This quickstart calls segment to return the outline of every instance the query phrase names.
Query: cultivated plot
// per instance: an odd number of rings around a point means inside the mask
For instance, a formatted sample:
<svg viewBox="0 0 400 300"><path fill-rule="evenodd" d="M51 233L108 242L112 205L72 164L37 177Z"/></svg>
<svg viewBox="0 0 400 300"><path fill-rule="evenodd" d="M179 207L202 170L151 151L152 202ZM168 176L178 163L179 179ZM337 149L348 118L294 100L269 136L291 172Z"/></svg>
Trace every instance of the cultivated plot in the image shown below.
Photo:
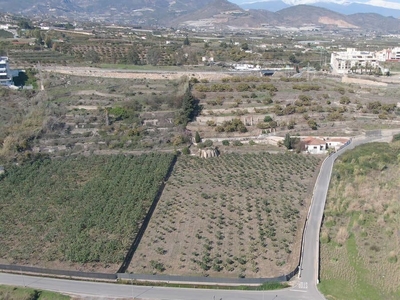
<svg viewBox="0 0 400 300"><path fill-rule="evenodd" d="M25 264L52 268L115 272L122 262L138 231L140 226L162 183L173 160L173 154L151 154L136 156L113 156L71 157L59 159L44 159L20 166L7 169L7 173L0 178L0 261L4 263Z"/></svg>
<svg viewBox="0 0 400 300"><path fill-rule="evenodd" d="M194 157L180 157L168 182L153 217L128 270L137 273L156 273L207 276L251 277L265 277L278 276L291 272L298 263L302 227L311 196L313 183L321 158L288 153L284 154L238 154L234 153L207 160Z"/></svg>

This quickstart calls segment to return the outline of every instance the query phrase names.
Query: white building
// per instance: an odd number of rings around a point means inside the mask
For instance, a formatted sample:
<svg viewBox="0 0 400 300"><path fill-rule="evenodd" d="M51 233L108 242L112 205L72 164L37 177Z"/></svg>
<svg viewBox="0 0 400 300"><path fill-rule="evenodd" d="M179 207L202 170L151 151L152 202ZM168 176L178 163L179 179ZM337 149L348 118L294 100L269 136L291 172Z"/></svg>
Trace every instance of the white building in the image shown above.
<svg viewBox="0 0 400 300"><path fill-rule="evenodd" d="M0 57L0 85L5 86L10 86L14 84L13 81L12 71L10 70L8 61L8 57Z"/></svg>
<svg viewBox="0 0 400 300"><path fill-rule="evenodd" d="M261 66L257 65L249 64L233 64L234 69L242 71L248 71L261 70Z"/></svg>
<svg viewBox="0 0 400 300"><path fill-rule="evenodd" d="M370 69L381 68L379 62L392 61L400 61L400 47L396 47L391 49L385 49L380 51L374 52L358 51L354 48L347 48L347 51L343 52L333 52L331 55L331 66L334 72L340 74L346 74L351 72L354 70L358 70L366 68Z"/></svg>
<svg viewBox="0 0 400 300"><path fill-rule="evenodd" d="M391 60L400 61L400 47L396 47L392 49L382 50L386 52L386 60Z"/></svg>
<svg viewBox="0 0 400 300"><path fill-rule="evenodd" d="M324 139L316 138L311 138L305 142L306 151L309 153L314 154L325 154L327 151L328 147L326 142Z"/></svg>
<svg viewBox="0 0 400 300"><path fill-rule="evenodd" d="M368 67L373 68L379 67L379 63L374 52L358 51L354 48L347 48L347 52L333 52L331 55L331 67L335 73L344 74L351 72L351 70L356 69L364 68Z"/></svg>
<svg viewBox="0 0 400 300"><path fill-rule="evenodd" d="M337 151L342 147L347 144L350 140L349 138L335 137L310 137L303 139L303 140L305 144L305 151L311 154L323 154L327 153L330 148L333 151Z"/></svg>
<svg viewBox="0 0 400 300"><path fill-rule="evenodd" d="M350 142L350 140L349 138L333 137L327 137L325 139L327 146L330 149L334 149L332 150L337 151L346 144Z"/></svg>

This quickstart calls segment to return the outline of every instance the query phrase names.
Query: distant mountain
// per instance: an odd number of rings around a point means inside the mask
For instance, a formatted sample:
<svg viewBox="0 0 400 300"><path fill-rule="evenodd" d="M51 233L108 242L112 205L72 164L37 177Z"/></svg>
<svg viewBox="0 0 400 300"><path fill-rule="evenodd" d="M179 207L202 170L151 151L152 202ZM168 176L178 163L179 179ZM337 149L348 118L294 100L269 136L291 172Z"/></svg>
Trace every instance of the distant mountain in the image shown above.
<svg viewBox="0 0 400 300"><path fill-rule="evenodd" d="M400 27L399 26L400 20L396 18L390 17L385 17L379 14L371 13L358 13L347 16L347 20L360 27L364 26L370 30L374 30L382 32L389 33L396 31L399 32Z"/></svg>
<svg viewBox="0 0 400 300"><path fill-rule="evenodd" d="M313 6L309 5L298 5L296 6L292 6L281 10L277 12L280 16L284 19L285 23L289 23L293 26L300 26L304 24L313 24L333 28L358 28L360 25L349 22L348 17L330 10L323 8Z"/></svg>
<svg viewBox="0 0 400 300"><path fill-rule="evenodd" d="M254 9L244 10L237 6L230 3L225 0L219 0L209 4L205 7L193 13L185 15L174 20L173 26L206 27L209 29L219 29L225 26L247 28L253 28L262 26L291 27L301 27L318 28L322 30L351 29L349 30L367 30L385 33L395 33L400 32L400 20L392 17L386 17L376 14L360 14L344 15L324 8L308 5L299 5L287 7L276 12L266 10Z"/></svg>
<svg viewBox="0 0 400 300"><path fill-rule="evenodd" d="M84 19L89 19L112 23L128 23L133 24L156 25L163 24L170 20L182 15L190 13L204 7L214 0L117 0L113 1L105 0L0 0L0 11L6 12L17 13L32 16L59 17L71 18L79 20Z"/></svg>
<svg viewBox="0 0 400 300"><path fill-rule="evenodd" d="M259 2L266 5L264 9L245 9L226 0L117 0L113 1L105 0L0 0L0 11L24 14L40 20L64 18L71 21L88 20L100 22L107 24L111 23L150 26L204 28L218 31L223 29L271 27L294 27L313 28L321 30L334 30L338 29L357 30L367 30L384 33L400 33L400 20L392 17L387 17L374 13L359 13L347 15L322 7L307 5L289 6L274 12L278 5L284 5L283 1Z"/></svg>
<svg viewBox="0 0 400 300"><path fill-rule="evenodd" d="M375 5L365 4L347 1L341 1L344 3L337 3L330 1L317 1L319 0L312 1L310 0L308 5L310 5L325 8L341 14L349 15L359 13L376 13L385 16L391 16L396 18L400 18L400 9L390 8L378 6L379 2ZM288 3L294 3L288 0L244 0L232 0L230 1L237 4L244 9L262 9L275 12L288 7L295 6Z"/></svg>
<svg viewBox="0 0 400 300"><path fill-rule="evenodd" d="M282 1L259 1L261 2L244 3L240 5L241 8L246 9L258 9L267 10L272 12L276 12L280 10L291 6L287 4Z"/></svg>
<svg viewBox="0 0 400 300"><path fill-rule="evenodd" d="M348 15L344 15L324 8L308 5L297 5L281 10L277 12L284 21L285 23L294 25L295 26L300 26L303 24L315 24L327 28L332 28L330 29L338 28L361 29L373 31L388 32L398 32L400 29L400 20L392 17L387 17L377 14L372 13L364 14L363 13Z"/></svg>
<svg viewBox="0 0 400 300"><path fill-rule="evenodd" d="M391 16L396 18L400 18L400 10L396 9L386 8L382 7L356 3L346 4L340 4L324 2L319 2L311 5L325 8L342 14L348 15L360 13L376 13L387 17Z"/></svg>

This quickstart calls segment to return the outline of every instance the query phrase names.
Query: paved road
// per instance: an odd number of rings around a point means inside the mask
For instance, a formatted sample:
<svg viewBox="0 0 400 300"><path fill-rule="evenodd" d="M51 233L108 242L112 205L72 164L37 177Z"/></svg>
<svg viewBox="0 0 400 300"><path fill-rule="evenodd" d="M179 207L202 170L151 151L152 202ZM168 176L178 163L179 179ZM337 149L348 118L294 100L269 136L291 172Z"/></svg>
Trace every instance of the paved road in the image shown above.
<svg viewBox="0 0 400 300"><path fill-rule="evenodd" d="M275 292L273 291L249 291L207 290L180 288L146 287L114 284L110 283L99 283L79 281L56 279L18 275L0 273L0 284L20 286L27 286L33 288L89 297L94 298L125 298L148 299L183 300L217 300L221 299L238 300L270 300L274 299L278 300L282 299L293 300L297 299L301 300L309 299L304 292L280 291Z"/></svg>
<svg viewBox="0 0 400 300"><path fill-rule="evenodd" d="M4 274L0 273L0 284L14 285L19 286L27 286L39 289L50 290L65 293L100 298L133 298L175 300L204 300L208 299L251 300L284 299L288 300L297 299L320 300L325 299L316 286L318 278L319 234L331 173L334 161L338 155L342 154L346 150L351 149L358 145L370 142L378 139L378 137L367 137L363 138L354 139L350 145L327 158L322 165L314 190L313 199L310 208L304 234L304 253L301 264L301 270L299 278L296 283L292 288L276 291L237 291L202 290L177 288L147 287L112 284L108 283L98 283L79 281L45 278L20 275Z"/></svg>

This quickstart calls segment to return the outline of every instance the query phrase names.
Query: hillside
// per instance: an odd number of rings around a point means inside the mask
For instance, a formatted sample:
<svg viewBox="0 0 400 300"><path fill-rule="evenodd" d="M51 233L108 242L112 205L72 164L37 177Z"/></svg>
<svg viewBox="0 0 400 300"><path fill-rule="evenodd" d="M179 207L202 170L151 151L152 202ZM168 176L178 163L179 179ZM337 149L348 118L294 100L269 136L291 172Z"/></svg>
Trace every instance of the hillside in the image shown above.
<svg viewBox="0 0 400 300"><path fill-rule="evenodd" d="M396 299L400 298L399 255L400 236L398 211L399 207L398 194L400 190L400 185L397 179L400 175L397 156L399 152L399 136L395 136L395 143L376 143L360 146L342 155L335 164L332 175L324 216L324 223L321 230L321 281L319 288L325 295L327 299L352 299L359 300Z"/></svg>
<svg viewBox="0 0 400 300"><path fill-rule="evenodd" d="M304 24L332 25L335 24L339 27L356 27L352 24L347 22L346 16L334 12L327 9L316 7L308 5L299 5L297 6L289 7L281 10L277 12L283 19L285 23L289 23L293 26L300 26Z"/></svg>

